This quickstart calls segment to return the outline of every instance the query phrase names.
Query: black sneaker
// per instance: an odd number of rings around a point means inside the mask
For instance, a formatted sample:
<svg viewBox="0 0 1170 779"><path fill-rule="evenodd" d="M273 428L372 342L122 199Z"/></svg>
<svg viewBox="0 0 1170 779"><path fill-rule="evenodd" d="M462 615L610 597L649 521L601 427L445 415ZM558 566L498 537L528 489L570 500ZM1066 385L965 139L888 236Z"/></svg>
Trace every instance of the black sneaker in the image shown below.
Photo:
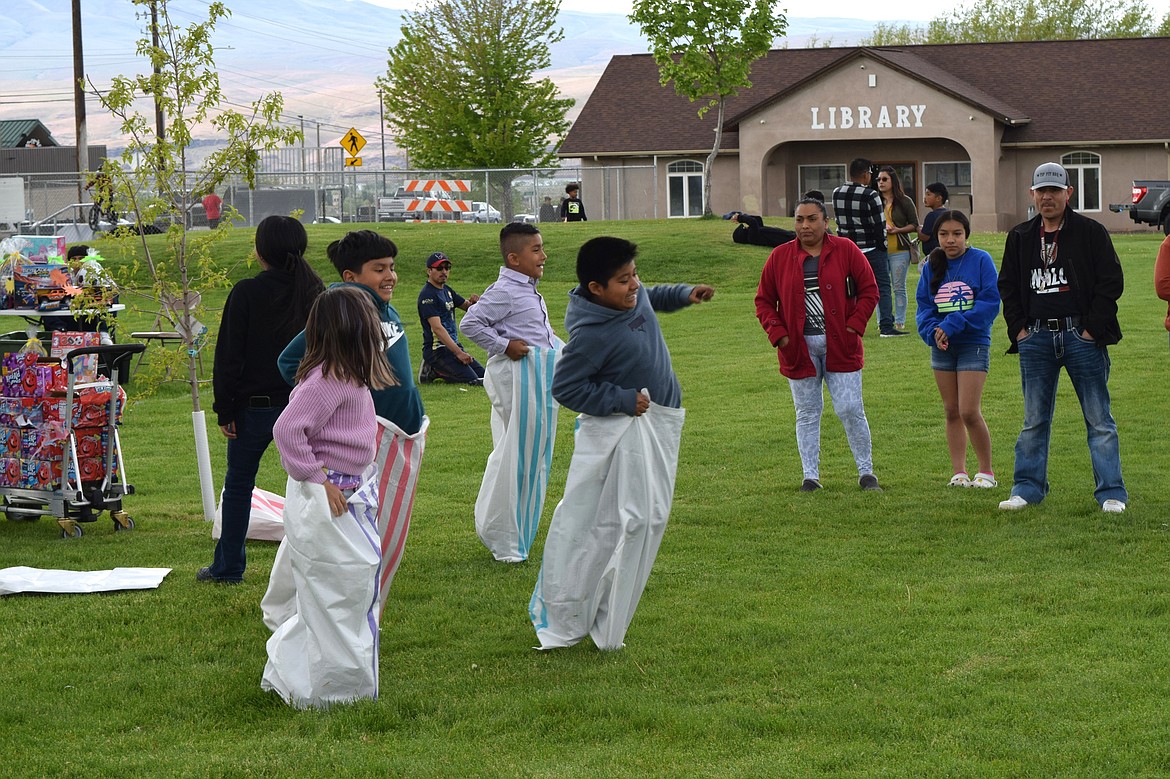
<svg viewBox="0 0 1170 779"><path fill-rule="evenodd" d="M876 478L873 474L864 474L859 479L859 486L864 491L874 491L881 492L883 491Z"/></svg>
<svg viewBox="0 0 1170 779"><path fill-rule="evenodd" d="M823 485L817 479L805 479L799 489L802 492L812 492L823 488Z"/></svg>
<svg viewBox="0 0 1170 779"><path fill-rule="evenodd" d="M888 331L884 331L880 333L880 337L884 338L889 337L894 337L910 335L908 331L893 329Z"/></svg>
<svg viewBox="0 0 1170 779"><path fill-rule="evenodd" d="M421 361L417 379L417 384L425 384L432 383L436 380L436 375L432 367L424 361Z"/></svg>
<svg viewBox="0 0 1170 779"><path fill-rule="evenodd" d="M210 582L224 584L239 584L243 581L239 579L228 579L214 576L211 574L210 567L204 567L198 570L195 577L197 582Z"/></svg>

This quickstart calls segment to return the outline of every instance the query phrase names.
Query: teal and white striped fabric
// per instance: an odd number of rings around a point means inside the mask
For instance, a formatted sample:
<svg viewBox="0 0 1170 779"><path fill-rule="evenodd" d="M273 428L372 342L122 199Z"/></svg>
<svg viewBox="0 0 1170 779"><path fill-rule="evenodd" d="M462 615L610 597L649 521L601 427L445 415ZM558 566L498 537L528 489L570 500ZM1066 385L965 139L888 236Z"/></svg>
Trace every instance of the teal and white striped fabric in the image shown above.
<svg viewBox="0 0 1170 779"><path fill-rule="evenodd" d="M552 398L551 389L559 349L534 347L522 360L514 361L501 354L490 359L485 369L484 386L492 405L491 424L494 448L488 459L475 507L475 522L477 535L497 560L511 562L525 561L537 534L545 498L555 442L558 405Z"/></svg>

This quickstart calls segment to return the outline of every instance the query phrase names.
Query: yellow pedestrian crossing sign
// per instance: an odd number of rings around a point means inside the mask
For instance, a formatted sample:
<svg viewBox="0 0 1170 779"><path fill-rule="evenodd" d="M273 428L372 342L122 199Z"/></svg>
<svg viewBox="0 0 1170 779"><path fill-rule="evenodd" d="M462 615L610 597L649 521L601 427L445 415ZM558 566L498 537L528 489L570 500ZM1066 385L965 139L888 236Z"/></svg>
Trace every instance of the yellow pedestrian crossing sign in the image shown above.
<svg viewBox="0 0 1170 779"><path fill-rule="evenodd" d="M362 157L351 157L347 156L345 160L345 167L362 167Z"/></svg>
<svg viewBox="0 0 1170 779"><path fill-rule="evenodd" d="M356 156L366 144L366 140L356 129L351 127L344 137L341 139L340 143L349 155ZM350 164L347 160L347 166Z"/></svg>

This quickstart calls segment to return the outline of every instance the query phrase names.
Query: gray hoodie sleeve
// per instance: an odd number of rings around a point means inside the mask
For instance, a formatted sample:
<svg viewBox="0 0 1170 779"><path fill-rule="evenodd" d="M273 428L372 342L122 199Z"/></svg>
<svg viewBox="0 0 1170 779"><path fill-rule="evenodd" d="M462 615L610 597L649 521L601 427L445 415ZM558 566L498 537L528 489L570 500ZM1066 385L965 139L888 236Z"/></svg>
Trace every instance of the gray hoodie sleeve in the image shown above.
<svg viewBox="0 0 1170 779"><path fill-rule="evenodd" d="M647 286L646 290L651 306L655 311L670 312L678 310L691 304L690 297L695 285L679 284L669 284L670 285Z"/></svg>

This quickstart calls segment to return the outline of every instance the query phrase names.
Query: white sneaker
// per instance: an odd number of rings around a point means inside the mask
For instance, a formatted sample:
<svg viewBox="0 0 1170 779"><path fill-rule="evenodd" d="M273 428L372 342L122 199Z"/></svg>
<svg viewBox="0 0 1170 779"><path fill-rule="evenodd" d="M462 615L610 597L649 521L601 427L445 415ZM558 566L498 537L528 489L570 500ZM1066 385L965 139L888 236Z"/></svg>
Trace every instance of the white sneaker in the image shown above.
<svg viewBox="0 0 1170 779"><path fill-rule="evenodd" d="M1010 498L999 503L999 508L1005 510L1016 510L1024 508L1029 505L1025 499L1017 495L1010 496Z"/></svg>
<svg viewBox="0 0 1170 779"><path fill-rule="evenodd" d="M970 482L970 487L987 489L997 487L997 482L993 475L983 472L979 472Z"/></svg>
<svg viewBox="0 0 1170 779"><path fill-rule="evenodd" d="M1113 499L1109 499L1102 503L1102 511L1108 513L1123 513L1126 509L1126 503L1122 501Z"/></svg>
<svg viewBox="0 0 1170 779"><path fill-rule="evenodd" d="M971 486L971 481L966 472L960 472L953 475L948 484L951 487L967 487Z"/></svg>

